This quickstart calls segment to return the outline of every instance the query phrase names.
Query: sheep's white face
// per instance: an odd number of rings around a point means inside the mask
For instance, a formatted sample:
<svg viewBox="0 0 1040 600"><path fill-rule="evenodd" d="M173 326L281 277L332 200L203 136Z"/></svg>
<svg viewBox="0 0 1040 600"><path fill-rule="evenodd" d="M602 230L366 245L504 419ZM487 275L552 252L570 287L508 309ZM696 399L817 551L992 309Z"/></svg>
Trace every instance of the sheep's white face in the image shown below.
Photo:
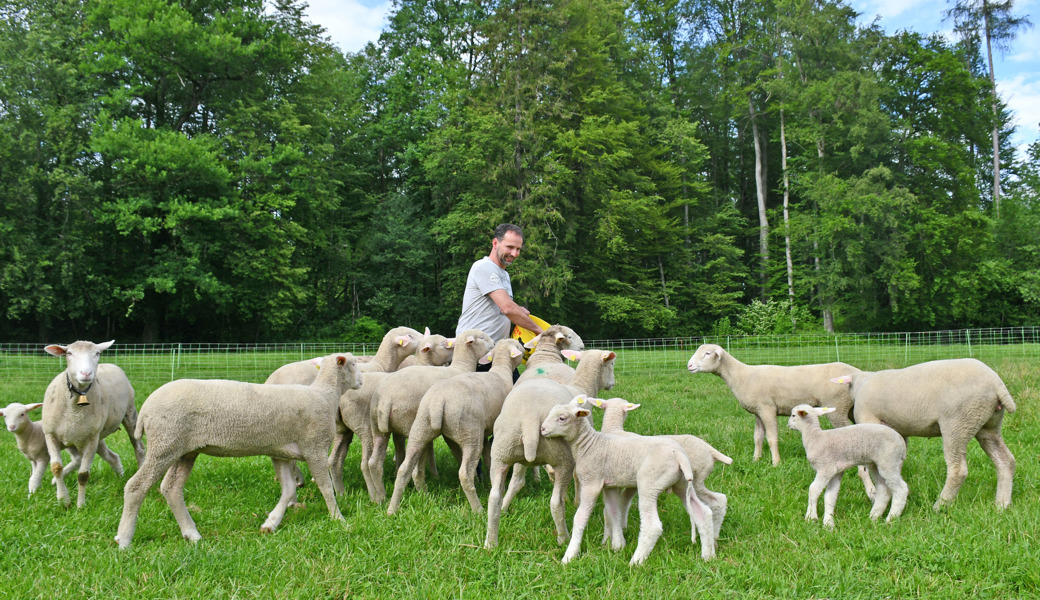
<svg viewBox="0 0 1040 600"><path fill-rule="evenodd" d="M93 382L96 376L101 353L113 344L114 340L99 344L87 341L77 341L67 346L51 345L45 347L45 351L55 356L65 356L67 365L67 372L70 378L82 386Z"/></svg>
<svg viewBox="0 0 1040 600"><path fill-rule="evenodd" d="M7 407L0 409L0 413L4 418L7 429L13 433L18 433L31 421L27 413L42 406L42 403L38 403L29 405L24 405L20 403L10 403Z"/></svg>
<svg viewBox="0 0 1040 600"><path fill-rule="evenodd" d="M570 328L565 326L561 326L561 332L565 339L563 343L557 342L557 346L561 349L568 349L578 351L583 351L585 347L583 341L577 333Z"/></svg>
<svg viewBox="0 0 1040 600"><path fill-rule="evenodd" d="M721 347L713 344L703 344L693 354L689 360L687 366L690 373L709 372L715 372L721 359L723 351Z"/></svg>
<svg viewBox="0 0 1040 600"><path fill-rule="evenodd" d="M836 408L827 408L815 407L805 404L801 404L793 407L788 424L788 428L803 431L807 424L812 423L817 423L820 416L834 411Z"/></svg>
<svg viewBox="0 0 1040 600"><path fill-rule="evenodd" d="M551 438L554 437L563 437L574 430L574 424L577 419L589 415L588 410L571 403L564 405L558 405L551 410L541 424L540 431L543 437Z"/></svg>

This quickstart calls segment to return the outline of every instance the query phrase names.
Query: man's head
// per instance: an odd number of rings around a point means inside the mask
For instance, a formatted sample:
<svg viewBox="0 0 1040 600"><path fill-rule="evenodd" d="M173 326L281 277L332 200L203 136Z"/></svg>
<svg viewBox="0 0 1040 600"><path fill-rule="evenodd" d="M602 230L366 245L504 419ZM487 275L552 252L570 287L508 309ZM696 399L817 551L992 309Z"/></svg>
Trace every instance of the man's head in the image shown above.
<svg viewBox="0 0 1040 600"><path fill-rule="evenodd" d="M495 230L492 245L492 251L490 256L495 263L502 268L508 268L518 256L522 247L524 242L523 231L519 226L508 223L502 223Z"/></svg>

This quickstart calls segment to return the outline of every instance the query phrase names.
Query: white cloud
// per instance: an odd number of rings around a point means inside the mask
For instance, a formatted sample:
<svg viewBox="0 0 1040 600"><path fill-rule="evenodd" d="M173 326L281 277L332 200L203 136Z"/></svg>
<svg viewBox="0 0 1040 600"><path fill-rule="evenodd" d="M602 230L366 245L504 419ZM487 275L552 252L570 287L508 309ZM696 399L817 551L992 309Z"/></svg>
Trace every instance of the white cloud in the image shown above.
<svg viewBox="0 0 1040 600"><path fill-rule="evenodd" d="M373 0L308 0L309 7L306 12L308 20L325 28L326 34L342 52L358 52L369 42L375 42L386 25L391 3L387 1Z"/></svg>
<svg viewBox="0 0 1040 600"><path fill-rule="evenodd" d="M1040 72L1025 72L1018 74L1012 78L998 82L998 89L1010 108L1014 112L1017 129L1015 137L1015 144L1022 153L1028 145L1040 139Z"/></svg>

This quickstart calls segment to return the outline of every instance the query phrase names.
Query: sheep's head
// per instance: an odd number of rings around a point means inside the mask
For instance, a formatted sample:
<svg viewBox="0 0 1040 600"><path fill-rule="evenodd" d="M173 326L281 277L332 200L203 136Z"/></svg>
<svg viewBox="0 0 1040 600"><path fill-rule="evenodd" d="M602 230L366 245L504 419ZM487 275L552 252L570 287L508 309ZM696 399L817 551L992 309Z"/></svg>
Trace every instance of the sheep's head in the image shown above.
<svg viewBox="0 0 1040 600"><path fill-rule="evenodd" d="M70 382L75 384L79 387L88 387L94 380L96 376L101 353L113 344L114 340L99 344L88 341L77 341L66 346L56 344L45 346L44 350L53 356L64 356L66 360L66 370Z"/></svg>
<svg viewBox="0 0 1040 600"><path fill-rule="evenodd" d="M695 351L689 360L687 367L690 373L697 373L704 372L715 373L718 369L725 351L720 346L713 344L703 344Z"/></svg>
<svg viewBox="0 0 1040 600"><path fill-rule="evenodd" d="M43 402L27 405L16 403L12 403L0 410L0 416L3 416L8 430L16 434L22 431L30 421L28 413L43 406Z"/></svg>
<svg viewBox="0 0 1040 600"><path fill-rule="evenodd" d="M801 404L794 407L791 413L791 417L788 421L788 428L803 431L806 426L812 424L818 427L818 420L820 416L835 411L835 407L815 407L805 404Z"/></svg>
<svg viewBox="0 0 1040 600"><path fill-rule="evenodd" d="M577 419L589 417L590 411L588 405L583 396L578 396L570 402L553 407L541 424L540 431L543 437L560 437L569 438L574 435Z"/></svg>

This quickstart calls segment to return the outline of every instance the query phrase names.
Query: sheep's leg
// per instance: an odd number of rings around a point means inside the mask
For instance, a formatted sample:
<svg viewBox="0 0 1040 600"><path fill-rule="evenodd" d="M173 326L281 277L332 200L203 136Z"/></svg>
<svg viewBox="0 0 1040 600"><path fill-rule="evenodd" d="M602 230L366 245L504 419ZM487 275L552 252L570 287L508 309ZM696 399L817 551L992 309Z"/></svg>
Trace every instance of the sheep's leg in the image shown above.
<svg viewBox="0 0 1040 600"><path fill-rule="evenodd" d="M361 454L360 467L367 490L371 499L375 497L377 493L377 489L374 482L370 465L370 461L373 454L373 440L371 434L361 433L361 442L362 450Z"/></svg>
<svg viewBox="0 0 1040 600"><path fill-rule="evenodd" d="M966 450L967 440L955 435L948 435L942 431L944 456L947 467L947 477L943 488L933 508L937 511L944 505L954 501L967 476L968 468L966 457Z"/></svg>
<svg viewBox="0 0 1040 600"><path fill-rule="evenodd" d="M984 451L993 463L996 470L997 480L995 503L1000 508L1006 508L1010 506L1011 502L1013 479L1016 466L1015 459L1002 438L999 429L983 428L976 434L976 438Z"/></svg>
<svg viewBox="0 0 1040 600"><path fill-rule="evenodd" d="M167 471L160 485L160 492L164 496L171 511L174 515L180 529L182 537L186 540L194 542L199 541L201 537L184 501L184 487L196 461L197 454L183 456L172 464Z"/></svg>
<svg viewBox="0 0 1040 600"><path fill-rule="evenodd" d="M383 481L384 464L387 448L391 434L378 432L373 432L373 442L372 453L368 461L372 487L370 491L370 499L375 503L383 503L386 499L386 494L385 485Z"/></svg>
<svg viewBox="0 0 1040 600"><path fill-rule="evenodd" d="M575 513L570 541L562 560L565 565L579 555L583 534L602 487L602 483L588 483L582 486L582 493L581 502Z"/></svg>
<svg viewBox="0 0 1040 600"><path fill-rule="evenodd" d="M338 431L334 440L332 450L328 459L328 465L332 479L335 493L340 494L345 494L345 487L343 477L343 473L345 458L349 450L349 446L353 438L353 431L348 429L343 431Z"/></svg>
<svg viewBox="0 0 1040 600"><path fill-rule="evenodd" d="M840 491L841 481L843 473L838 471L830 480L827 484L824 496L824 504L825 508L824 515L823 524L826 528L831 529L835 528L834 513L837 499Z"/></svg>
<svg viewBox="0 0 1040 600"><path fill-rule="evenodd" d="M637 492L637 488L626 488L622 494L622 499L620 521L621 530L627 529L629 520L630 509Z"/></svg>
<svg viewBox="0 0 1040 600"><path fill-rule="evenodd" d="M512 501L525 485L526 481L526 474L528 467L521 463L516 463L513 468L513 472L509 482L508 488L505 494L502 504L502 513L506 512Z"/></svg>
<svg viewBox="0 0 1040 600"><path fill-rule="evenodd" d="M625 501L622 491L627 492L628 488L624 489L612 488L605 488L602 493L603 499L604 531L602 542L605 546L609 541L613 550L620 550L625 544L622 522L623 505Z"/></svg>
<svg viewBox="0 0 1040 600"><path fill-rule="evenodd" d="M282 520L288 507L295 502L296 494L295 478L293 472L295 461L288 461L276 459L272 459L276 477L280 485L281 494L278 502L260 528L262 533L273 533Z"/></svg>
<svg viewBox="0 0 1040 600"><path fill-rule="evenodd" d="M875 500L876 488L867 469L863 466L859 466L857 469L857 475L863 483L865 492L870 500Z"/></svg>
<svg viewBox="0 0 1040 600"><path fill-rule="evenodd" d="M61 477L63 478L72 472L78 469L80 462L80 455L77 449L72 447L66 449L68 450L70 457L69 463L64 466L61 473ZM53 479L51 483L55 483Z"/></svg>
<svg viewBox="0 0 1040 600"><path fill-rule="evenodd" d="M410 439L412 443L408 444L403 461L397 469L393 492L387 510L387 514L392 515L399 509L404 491L417 465L421 467L425 449L429 436L417 431Z"/></svg>
<svg viewBox="0 0 1040 600"><path fill-rule="evenodd" d="M45 442L48 450L50 465L50 469L53 475L56 488L57 499L67 508L70 506L71 502L69 491L65 484L61 458L61 451L62 447L52 435L45 434ZM80 456L75 453L74 458ZM72 454L71 448L69 453Z"/></svg>
<svg viewBox="0 0 1040 600"><path fill-rule="evenodd" d="M399 470L401 465L405 459L407 443L407 436L397 433L390 433L394 444L395 469Z"/></svg>
<svg viewBox="0 0 1040 600"><path fill-rule="evenodd" d="M765 428L761 418L759 415L755 415L754 442L754 449L753 460L756 461L761 458L763 446L763 441L765 437Z"/></svg>
<svg viewBox="0 0 1040 600"><path fill-rule="evenodd" d="M658 514L657 503L661 490L657 489L639 489L640 530L636 549L630 561L630 565L642 564L654 547L663 532L663 526ZM584 506L585 497L583 494L582 505Z"/></svg>
<svg viewBox="0 0 1040 600"><path fill-rule="evenodd" d="M557 543L562 545L568 539L568 532L566 522L566 512L565 505L567 488L574 474L574 468L572 464L561 464L556 467L557 476L554 481L554 486L550 498L550 511L556 527L557 537ZM595 498L589 503L594 505ZM593 509L590 505L589 512Z"/></svg>
<svg viewBox="0 0 1040 600"><path fill-rule="evenodd" d="M146 453L145 459L139 467L137 472L128 480L124 488L124 502L123 509L115 540L121 549L128 547L132 541L140 508L149 489L163 477L175 460L179 458L152 446Z"/></svg>
<svg viewBox="0 0 1040 600"><path fill-rule="evenodd" d="M879 476L885 480L886 485L892 494L891 506L886 521L888 522L900 516L906 504L908 493L908 487L900 472L902 463L897 465L879 468Z"/></svg>
<svg viewBox="0 0 1040 600"><path fill-rule="evenodd" d="M875 464L870 464L868 468L872 478L877 481L877 485L870 515L871 520L875 521L880 518L888 504L892 496L892 491L888 485L888 478L880 474L878 468Z"/></svg>
<svg viewBox="0 0 1040 600"><path fill-rule="evenodd" d="M330 472L327 466L327 454L332 442L331 436L322 443L315 442L315 447L304 449L304 457L314 482L324 499L331 518L340 521L344 520L337 504ZM292 498L295 502L295 489L293 489Z"/></svg>
<svg viewBox="0 0 1040 600"><path fill-rule="evenodd" d="M459 470L459 478L461 486L468 500L473 511L478 513L483 511L483 507L478 497L475 486L475 480L479 462L482 452L483 441L479 436L473 441L476 443L469 443L461 445L462 453L462 458Z"/></svg>
<svg viewBox="0 0 1040 600"><path fill-rule="evenodd" d="M498 544L498 535L503 503L502 489L506 482L509 470L508 464L492 459L489 475L491 486L488 502L488 524L484 547L489 550Z"/></svg>
<svg viewBox="0 0 1040 600"><path fill-rule="evenodd" d="M703 560L707 561L715 558L715 546L716 536L714 528L713 511L696 493L694 485L685 481L675 484L672 488L673 493L680 497L691 521L691 537L692 543L696 543L698 537L700 537L701 545L701 555Z"/></svg>
<svg viewBox="0 0 1040 600"><path fill-rule="evenodd" d="M718 540L727 509L728 500L725 494L711 491L704 487L703 482L695 482L695 492L712 511L714 534L716 541Z"/></svg>
<svg viewBox="0 0 1040 600"><path fill-rule="evenodd" d="M808 505L805 519L813 521L818 520L818 514L817 509L819 497L826 487L828 482L834 475L830 472L818 471L814 480L810 486L809 490Z"/></svg>
<svg viewBox="0 0 1040 600"><path fill-rule="evenodd" d="M31 461L31 473L28 485L28 492L30 496L36 491L37 491L42 483L42 479L47 467L47 461L41 458Z"/></svg>
<svg viewBox="0 0 1040 600"><path fill-rule="evenodd" d="M134 450L136 460L138 468L143 461L145 454L145 450L140 439L136 439L135 432L138 415L134 401L128 402L128 408L121 422L124 429Z"/></svg>
<svg viewBox="0 0 1040 600"><path fill-rule="evenodd" d="M765 435L769 448L772 460L772 464L775 466L781 463L778 446L778 426L777 415L772 412L766 412L761 415L761 419L765 430Z"/></svg>
<svg viewBox="0 0 1040 600"><path fill-rule="evenodd" d="M436 464L434 446L432 442L426 446L426 466L431 477L438 478L439 476L439 472Z"/></svg>
<svg viewBox="0 0 1040 600"><path fill-rule="evenodd" d="M98 444L98 440L96 438L87 442L81 450L81 462L77 476L78 489L77 508L82 508L86 506L85 497L86 489L90 476L90 469L97 452Z"/></svg>
<svg viewBox="0 0 1040 600"><path fill-rule="evenodd" d="M120 457L114 452L110 450L104 442L104 440L99 440L96 453L99 456L108 463L116 474L121 478L124 474L124 469L121 463Z"/></svg>

